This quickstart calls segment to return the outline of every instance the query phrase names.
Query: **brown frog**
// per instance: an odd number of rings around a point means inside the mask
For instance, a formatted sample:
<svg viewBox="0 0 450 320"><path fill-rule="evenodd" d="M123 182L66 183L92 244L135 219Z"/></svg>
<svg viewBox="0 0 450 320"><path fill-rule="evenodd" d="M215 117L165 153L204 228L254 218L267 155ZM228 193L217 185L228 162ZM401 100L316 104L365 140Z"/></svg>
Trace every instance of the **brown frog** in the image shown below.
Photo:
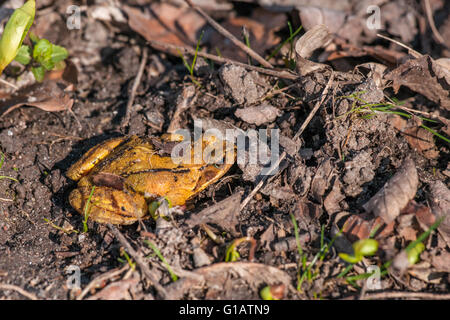
<svg viewBox="0 0 450 320"><path fill-rule="evenodd" d="M222 164L206 163L203 159L198 163L175 163L172 159L170 154L161 155L156 145L162 145L169 142L180 141L180 138L172 135L166 135L161 139L134 136L114 138L106 141L92 148L77 162L70 167L66 175L71 179L78 182L78 187L70 193L69 202L80 214L84 215L86 206L94 185L95 187L90 200L89 218L101 223L130 224L149 216L148 204L160 197L166 197L173 206L183 205L188 200L224 175L233 164L226 161ZM202 142L202 151L212 142L208 140ZM191 155L193 160L194 146Z"/></svg>

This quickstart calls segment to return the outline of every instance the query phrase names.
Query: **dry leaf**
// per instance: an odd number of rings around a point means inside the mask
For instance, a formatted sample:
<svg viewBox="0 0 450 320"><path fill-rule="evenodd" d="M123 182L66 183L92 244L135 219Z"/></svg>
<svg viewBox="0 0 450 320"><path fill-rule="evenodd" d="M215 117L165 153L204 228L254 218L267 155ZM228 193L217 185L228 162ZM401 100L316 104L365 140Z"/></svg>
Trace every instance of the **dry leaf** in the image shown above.
<svg viewBox="0 0 450 320"><path fill-rule="evenodd" d="M263 286L284 284L292 293L296 290L292 287L290 276L277 268L270 266L256 263L238 262L233 263L218 263L195 270L191 277L185 277L167 286L168 299L173 300L178 300L191 295L199 291L195 288L207 288L203 291L205 296L204 299L259 299L259 291ZM248 285L248 290L232 290L237 285L242 286L244 282Z"/></svg>
<svg viewBox="0 0 450 320"><path fill-rule="evenodd" d="M135 276L130 279L117 281L110 284L100 291L94 295L88 298L88 300L123 300L121 299L131 300L132 298L129 292L129 290L136 286L139 282L139 276Z"/></svg>
<svg viewBox="0 0 450 320"><path fill-rule="evenodd" d="M372 212L376 217L380 217L388 224L397 218L400 212L416 194L418 183L418 176L414 161L409 157L404 160L404 161L397 173L362 207L368 212Z"/></svg>
<svg viewBox="0 0 450 320"><path fill-rule="evenodd" d="M128 23L131 29L132 29L143 37L148 40L154 40L176 45L184 45L195 46L201 29L205 24L205 20L197 13L192 9L188 7L177 7L167 3L154 3L150 5L150 14L148 15L135 8L124 5L123 8L128 16Z"/></svg>
<svg viewBox="0 0 450 320"><path fill-rule="evenodd" d="M409 60L392 71L385 76L385 79L393 81L393 87L396 94L401 86L405 86L414 91L419 93L448 110L450 110L450 71L440 65L427 55L425 55L417 59L413 59Z"/></svg>
<svg viewBox="0 0 450 320"><path fill-rule="evenodd" d="M0 104L0 118L14 110L23 106L31 106L36 107L42 110L52 112L70 110L72 108L74 101L65 91L67 89L72 90L73 86L71 85L63 89L59 86L57 82L52 80L46 80L46 81L22 88L14 94L11 98Z"/></svg>
<svg viewBox="0 0 450 320"><path fill-rule="evenodd" d="M419 127L412 127L403 131L405 135L406 139L413 150L417 150L419 152L428 159L436 159L439 155L439 151L437 150L433 140L434 136L431 132L423 128Z"/></svg>
<svg viewBox="0 0 450 320"><path fill-rule="evenodd" d="M306 59L310 58L314 51L318 49L327 46L331 42L332 38L327 26L323 25L318 25L314 26L311 30L307 31L303 36L299 38L295 45L295 50L298 56L302 58Z"/></svg>
<svg viewBox="0 0 450 320"><path fill-rule="evenodd" d="M439 226L438 229L446 241L449 247L450 245L450 191L447 187L443 182L438 180L431 183L430 186L431 188L429 196L430 200L430 205L433 213L438 219L443 217L443 220Z"/></svg>
<svg viewBox="0 0 450 320"><path fill-rule="evenodd" d="M239 222L238 218L241 198L242 194L238 192L221 201L204 209L198 213L191 215L185 222L188 226L193 227L200 224L209 223L218 226L222 229L234 235L239 235Z"/></svg>

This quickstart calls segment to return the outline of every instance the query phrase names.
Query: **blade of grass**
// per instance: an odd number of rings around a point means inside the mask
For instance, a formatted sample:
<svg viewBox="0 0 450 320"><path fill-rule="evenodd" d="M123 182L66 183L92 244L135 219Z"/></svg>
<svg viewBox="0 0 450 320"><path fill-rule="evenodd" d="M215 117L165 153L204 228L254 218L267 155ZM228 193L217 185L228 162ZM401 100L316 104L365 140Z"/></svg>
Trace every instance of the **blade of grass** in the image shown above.
<svg viewBox="0 0 450 320"><path fill-rule="evenodd" d="M178 276L173 272L170 266L165 259L158 248L157 248L155 244L148 240L144 240L144 244L145 243L150 247L163 263L165 266L170 275L173 282L174 282L178 280Z"/></svg>
<svg viewBox="0 0 450 320"><path fill-rule="evenodd" d="M91 199L93 195L95 188L95 186L92 187L92 188L89 196L86 203L84 212L83 229L83 233L85 233L88 231L87 222L89 216Z"/></svg>

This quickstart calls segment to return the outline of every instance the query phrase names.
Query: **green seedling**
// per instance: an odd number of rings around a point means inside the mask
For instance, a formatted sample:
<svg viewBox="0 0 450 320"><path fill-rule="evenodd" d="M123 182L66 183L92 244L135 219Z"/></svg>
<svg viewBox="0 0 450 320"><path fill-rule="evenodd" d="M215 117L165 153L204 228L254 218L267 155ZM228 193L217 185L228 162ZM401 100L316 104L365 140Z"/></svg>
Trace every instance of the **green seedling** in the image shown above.
<svg viewBox="0 0 450 320"><path fill-rule="evenodd" d="M35 0L29 0L21 7L15 10L6 24L4 31L0 39L0 75L6 67L8 65L12 62L20 50L22 44L34 20L35 12Z"/></svg>
<svg viewBox="0 0 450 320"><path fill-rule="evenodd" d="M285 285L283 284L280 284L276 285L268 285L264 287L264 288L260 290L260 297L264 300L280 300L283 298L285 289Z"/></svg>
<svg viewBox="0 0 450 320"><path fill-rule="evenodd" d="M173 272L170 266L155 244L148 240L144 240L144 244L145 243L150 247L163 263L165 266L170 275L173 282L175 282L178 280L178 276Z"/></svg>
<svg viewBox="0 0 450 320"><path fill-rule="evenodd" d="M52 227L63 232L67 234L75 233L79 233L79 231L78 230L70 229L66 229L59 226L53 223L53 222L46 218L44 218L44 221Z"/></svg>
<svg viewBox="0 0 450 320"><path fill-rule="evenodd" d="M83 233L86 233L88 230L87 222L89 215L91 207L91 199L93 195L95 188L95 186L93 186L91 190L90 194L87 200L84 211L83 229Z"/></svg>
<svg viewBox="0 0 450 320"><path fill-rule="evenodd" d="M286 39L279 45L275 48L275 50L265 59L268 61L278 54L278 53L281 49L283 47L288 43L290 44L289 56L285 60L287 67L292 69L295 68L295 59L290 58L293 56L294 46L293 40L298 34L302 29L301 25L294 33L290 22L288 22L288 25L290 36Z"/></svg>
<svg viewBox="0 0 450 320"><path fill-rule="evenodd" d="M354 251L353 256L346 253L339 253L339 257L345 261L354 264L359 263L366 256L371 256L375 254L378 249L378 241L368 238L369 239L364 239L356 241L352 246Z"/></svg>
<svg viewBox="0 0 450 320"><path fill-rule="evenodd" d="M405 250L407 254L408 260L410 265L413 265L419 261L419 257L422 251L424 251L425 247L424 243L423 242L431 233L432 232L437 229L445 217L442 217L436 221L431 227L420 235L416 240L412 242L407 246Z"/></svg>
<svg viewBox="0 0 450 320"><path fill-rule="evenodd" d="M237 261L240 257L240 255L238 251L237 252L237 248L241 243L248 242L252 245L251 246L249 256L249 260L253 260L254 254L254 252L256 248L256 240L250 237L241 237L243 238L236 239L229 245L226 251L225 263L226 262L233 262Z"/></svg>
<svg viewBox="0 0 450 320"><path fill-rule="evenodd" d="M122 248L120 250L120 255L125 257L126 261L129 265L132 270L135 270L136 263L132 261L132 260L129 256L127 252ZM118 258L118 261L122 263L125 263L125 260Z"/></svg>
<svg viewBox="0 0 450 320"><path fill-rule="evenodd" d="M181 52L178 49L178 52L186 68L188 69L190 77L193 83L200 87L202 85L195 79L194 72L197 60L198 53L200 49L200 44L204 33L203 30L197 42L196 48L192 63L190 65L187 61Z"/></svg>
<svg viewBox="0 0 450 320"><path fill-rule="evenodd" d="M43 80L46 72L55 69L63 69L65 66L64 60L68 57L68 51L63 47L53 44L46 39L40 39L34 35L29 35L33 44L32 47L25 45L21 47L15 59L15 60L24 65L31 65L31 70L36 80L40 82Z"/></svg>
<svg viewBox="0 0 450 320"><path fill-rule="evenodd" d="M149 204L149 212L153 219L156 221L159 217L166 218L169 216L169 209L173 207L172 206L171 201L166 197L164 197L164 198L153 201Z"/></svg>
<svg viewBox="0 0 450 320"><path fill-rule="evenodd" d="M359 97L366 92L362 91L356 92L350 95L338 97L341 99L343 98L352 100L351 110L342 115L337 117L336 119L340 119L349 115L360 115L361 118L366 119L371 119L375 114L380 112L385 113L397 114L406 118L410 120L413 116L405 112L396 110L402 103L396 100L397 99L392 99L392 103L370 103ZM450 144L450 139L439 133L427 126L422 123L419 126L428 131L437 137ZM419 119L424 122L434 123L438 123L438 121L424 117L418 116Z"/></svg>
<svg viewBox="0 0 450 320"><path fill-rule="evenodd" d="M0 169L1 169L4 163L5 159L5 155L0 150ZM1 176L0 174L0 180L4 179L8 179L16 182L20 182L18 180L12 177L6 176Z"/></svg>

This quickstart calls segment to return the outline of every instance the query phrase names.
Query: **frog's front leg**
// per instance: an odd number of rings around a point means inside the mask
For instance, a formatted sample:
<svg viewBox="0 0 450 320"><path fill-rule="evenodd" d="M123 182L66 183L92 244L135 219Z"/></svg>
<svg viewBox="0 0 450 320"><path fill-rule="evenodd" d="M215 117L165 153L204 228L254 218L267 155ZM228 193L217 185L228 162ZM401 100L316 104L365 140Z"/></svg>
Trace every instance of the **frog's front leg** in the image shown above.
<svg viewBox="0 0 450 320"><path fill-rule="evenodd" d="M111 187L103 186L96 186L90 200L90 204L88 210L88 215L90 219L100 223L125 224L131 224L140 219L146 218L148 211L147 204L143 196L131 190L126 189L120 190ZM69 197L70 204L81 214L84 216L87 203L93 186L90 182L88 177L83 177L79 183L78 188L72 191Z"/></svg>
<svg viewBox="0 0 450 320"><path fill-rule="evenodd" d="M127 138L121 137L113 138L91 148L88 152L84 154L82 158L72 165L67 172L67 176L74 181L78 181L82 177L88 174L93 167L103 159L109 155L115 148L123 142Z"/></svg>

